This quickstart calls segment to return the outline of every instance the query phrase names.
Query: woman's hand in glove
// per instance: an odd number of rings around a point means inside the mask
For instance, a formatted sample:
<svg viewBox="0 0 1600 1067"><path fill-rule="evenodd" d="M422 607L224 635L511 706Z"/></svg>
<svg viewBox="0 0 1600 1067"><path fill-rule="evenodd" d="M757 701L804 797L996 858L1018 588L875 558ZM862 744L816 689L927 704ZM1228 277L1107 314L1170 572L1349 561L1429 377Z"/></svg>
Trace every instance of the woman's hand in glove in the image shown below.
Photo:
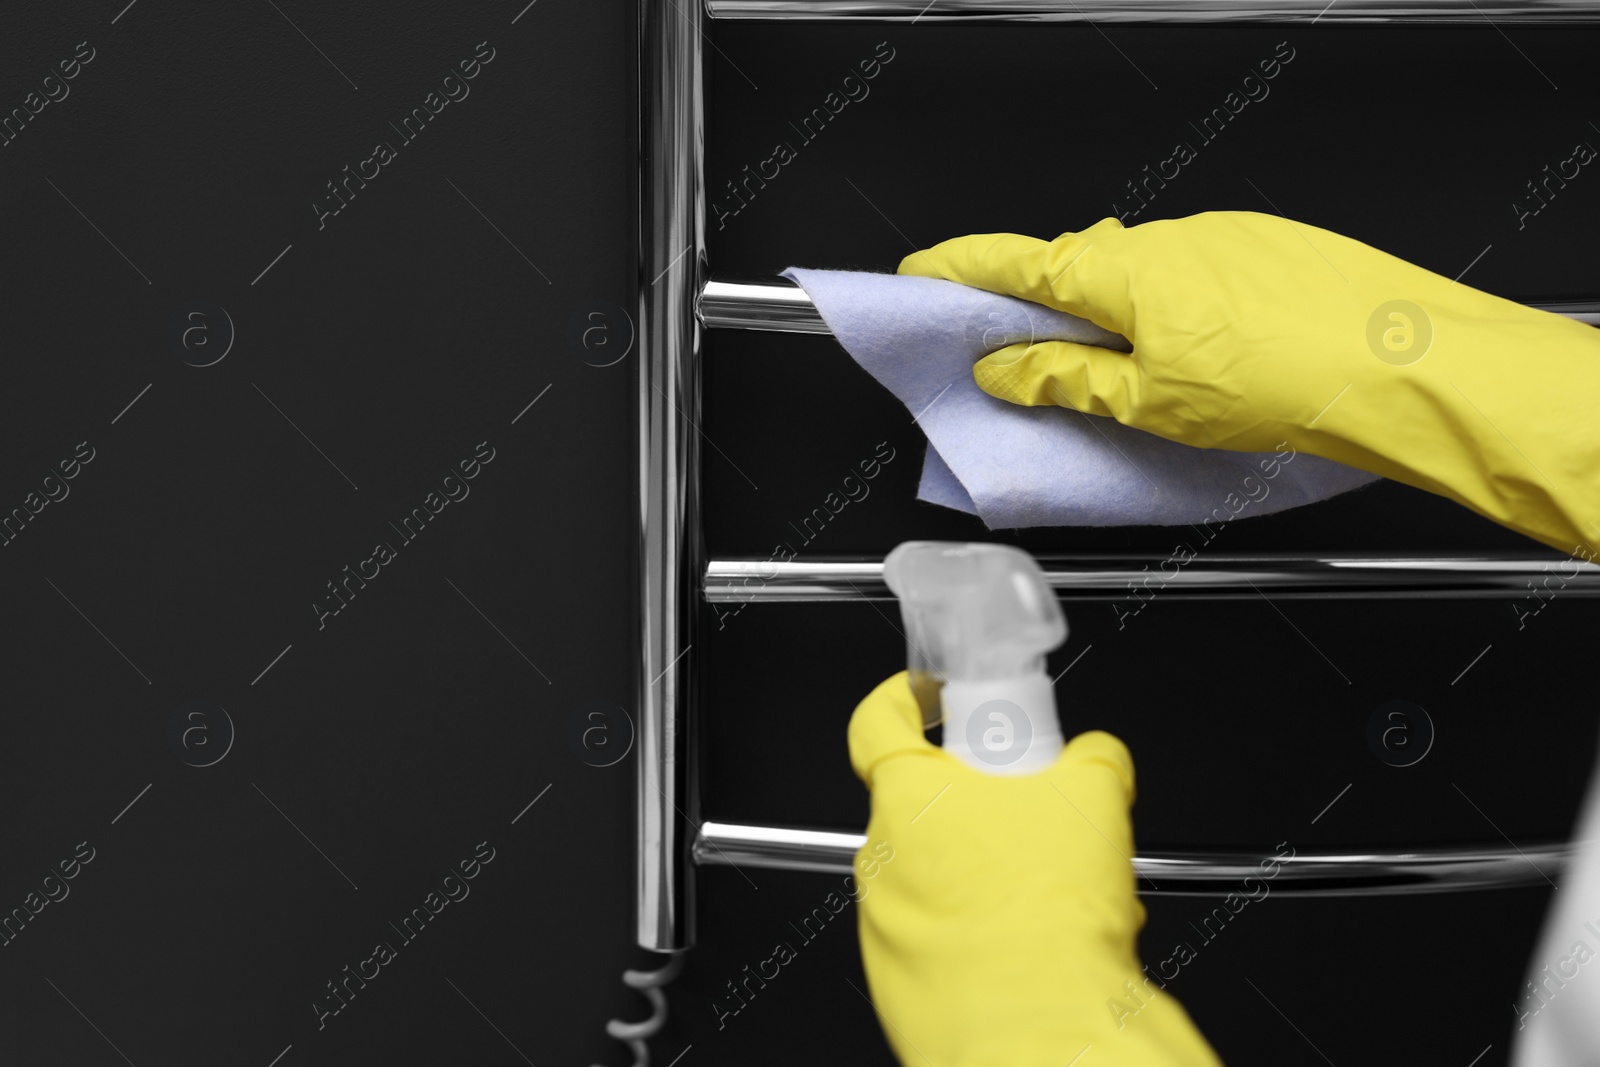
<svg viewBox="0 0 1600 1067"><path fill-rule="evenodd" d="M901 670L878 686L855 710L848 732L851 763L872 794L867 844L857 855L858 876L864 880L858 921L865 971L886 1038L905 1067L1062 1067L1093 1046L1084 1062L1139 1067L1222 1067L1181 1006L1139 965L1135 941L1146 914L1136 894L1130 809L1134 791L1133 768L1126 746L1108 733L1092 731L1072 738L1053 767L1032 776L1004 777L978 772L927 741L907 672Z"/></svg>
<svg viewBox="0 0 1600 1067"><path fill-rule="evenodd" d="M1296 448L1448 497L1500 523L1568 553L1593 556L1600 532L1600 336L1578 321L1490 295L1328 230L1255 212L1211 212L1125 228L1114 217L1048 241L1010 233L959 237L905 257L898 273L937 277L1063 309L1122 335L1132 343L1132 354L1060 341L1013 345L987 355L973 367L978 385L995 396L1022 405L1055 404L1101 415L1181 443L1240 451L1270 451L1286 440Z"/></svg>

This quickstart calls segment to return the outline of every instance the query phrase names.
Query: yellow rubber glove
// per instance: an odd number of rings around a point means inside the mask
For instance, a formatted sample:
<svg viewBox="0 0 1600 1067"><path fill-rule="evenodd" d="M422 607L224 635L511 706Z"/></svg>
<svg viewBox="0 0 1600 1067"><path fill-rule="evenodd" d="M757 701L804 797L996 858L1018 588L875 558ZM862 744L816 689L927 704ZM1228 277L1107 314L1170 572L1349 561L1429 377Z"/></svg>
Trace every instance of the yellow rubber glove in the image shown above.
<svg viewBox="0 0 1600 1067"><path fill-rule="evenodd" d="M991 395L1022 405L1054 404L1108 417L1183 444L1240 451L1274 451L1281 443L1447 497L1501 524L1572 555L1594 556L1600 529L1600 331L1574 320L1485 293L1328 230L1255 212L1212 212L1124 228L1115 217L1050 241L1007 233L963 236L906 257L898 273L937 277L1063 309L1128 338L1132 354L1059 341L1014 345L989 354L973 368L978 385Z"/></svg>
<svg viewBox="0 0 1600 1067"><path fill-rule="evenodd" d="M1221 1067L1220 1061L1157 975L1142 971L1134 941L1146 917L1136 893L1129 808L1134 794L1133 766L1125 745L1107 732L1093 731L1072 738L1053 767L1032 776L1001 777L975 770L927 741L906 670L883 681L855 710L848 728L851 765L872 793L867 843L856 856L860 939L866 976L885 1036L904 1067L1156 1067Z"/></svg>

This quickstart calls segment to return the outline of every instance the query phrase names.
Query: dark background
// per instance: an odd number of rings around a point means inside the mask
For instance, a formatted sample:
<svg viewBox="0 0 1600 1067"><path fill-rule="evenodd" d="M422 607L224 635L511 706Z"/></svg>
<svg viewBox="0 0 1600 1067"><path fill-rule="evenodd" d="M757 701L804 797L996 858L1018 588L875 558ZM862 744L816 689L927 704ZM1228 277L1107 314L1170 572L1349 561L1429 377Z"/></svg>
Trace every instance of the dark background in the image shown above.
<svg viewBox="0 0 1600 1067"><path fill-rule="evenodd" d="M96 857L0 954L0 1060L8 1064L299 1064L628 1063L627 1051L603 1032L607 1018L647 1013L620 971L652 960L632 943L632 761L593 768L576 745L590 702L632 703L630 362L592 367L567 333L591 305L627 305L633 276L632 11L628 4L536 3L487 3L336 5L118 0L10 11L0 61L0 101L9 110L84 39L97 55L0 155L5 326L0 418L0 499L9 510L84 439L97 455L0 555L0 601L6 605L0 904L8 915L83 840ZM236 732L226 759L194 768L167 734L173 711L197 699L223 707ZM226 358L204 369L186 365L168 329L193 300L222 306L238 334ZM408 945L392 929L485 840L496 858ZM390 129L486 40L495 56L409 145ZM391 530L485 440L496 455L409 545ZM398 955L322 1030L312 1004L387 938ZM312 604L385 539L399 556L320 629ZM398 155L320 230L313 203L384 139Z"/></svg>
<svg viewBox="0 0 1600 1067"><path fill-rule="evenodd" d="M0 1058L17 1063L629 1063L604 1021L648 1014L619 972L660 961L633 946L633 764L580 739L598 720L624 745L634 692L632 411L636 363L576 334L600 321L623 340L635 301L634 6L552 0L369 7L116 1L13 13L0 52L2 115L87 39L96 55L0 154L6 359L0 365L0 513L21 504L85 440L96 457L0 553L0 596L9 609L0 787L0 914L10 914L81 841L95 857L0 953ZM1508 29L963 27L710 25L706 180L714 196L887 39L897 55L849 107L708 244L713 272L770 275L789 265L890 270L910 251L968 231L1052 235L1102 218L1121 189L1285 39L1298 55L1135 221L1217 209L1273 210L1357 237L1444 274L1478 287L1525 301L1594 296L1597 196L1587 169L1520 232L1509 202L1593 130L1592 34ZM1141 774L1136 824L1144 848L1492 844L1563 839L1589 772L1596 734L1583 667L1595 608L1568 595L1518 629L1513 600L1188 603L1158 599L1122 629L1107 604L1069 605L1061 709L1068 729L1107 727L1129 741ZM1170 985L1231 1066L1311 1058L1285 1017L1336 1064L1398 1058L1504 1064L1515 1000L1549 888L1445 896L1259 904ZM706 539L713 558L761 558L881 440L898 456L804 554L877 557L907 537L1008 540L1036 551L1170 551L1171 530L987 532L977 520L913 501L922 443L908 416L827 338L712 331L705 343ZM704 679L701 782L707 818L860 829L867 799L844 759L844 725L857 700L904 662L900 638L869 605L754 606L706 629L689 665ZM654 1049L658 1063L891 1061L864 990L850 910L720 1031L711 1000L839 883L830 875L701 870L699 933ZM1439 498L1385 483L1311 508L1229 524L1216 550L1524 551L1538 547ZM471 887L319 1031L315 1003L479 844L496 850ZM1439 733L1427 760L1403 770L1381 764L1364 740L1372 709L1397 696L1426 706ZM496 456L411 544L388 531L485 440ZM486 40L496 56L410 145L389 130ZM1210 901L1150 897L1145 958L1161 959ZM398 156L321 229L312 206L384 139ZM399 555L320 629L314 605L382 539ZM233 339L226 356L173 338L204 304L207 344ZM209 706L205 746L173 731L192 701Z"/></svg>

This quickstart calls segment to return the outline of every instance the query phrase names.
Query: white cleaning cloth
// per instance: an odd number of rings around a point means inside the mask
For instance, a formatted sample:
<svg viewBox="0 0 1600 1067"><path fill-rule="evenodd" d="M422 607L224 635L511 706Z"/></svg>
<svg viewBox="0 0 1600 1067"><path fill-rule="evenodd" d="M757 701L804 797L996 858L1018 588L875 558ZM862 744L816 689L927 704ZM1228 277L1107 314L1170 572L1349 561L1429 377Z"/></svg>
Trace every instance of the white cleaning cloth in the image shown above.
<svg viewBox="0 0 1600 1067"><path fill-rule="evenodd" d="M1241 452L1193 447L1062 406L1019 406L986 394L974 381L971 366L988 353L1017 342L1058 339L1130 351L1128 341L1081 318L1038 304L939 279L855 271L790 268L781 273L804 288L836 339L864 369L905 404L929 441L917 498L979 516L990 530L1040 526L1176 525L1265 514L1321 500L1376 481L1376 475L1308 454Z"/></svg>

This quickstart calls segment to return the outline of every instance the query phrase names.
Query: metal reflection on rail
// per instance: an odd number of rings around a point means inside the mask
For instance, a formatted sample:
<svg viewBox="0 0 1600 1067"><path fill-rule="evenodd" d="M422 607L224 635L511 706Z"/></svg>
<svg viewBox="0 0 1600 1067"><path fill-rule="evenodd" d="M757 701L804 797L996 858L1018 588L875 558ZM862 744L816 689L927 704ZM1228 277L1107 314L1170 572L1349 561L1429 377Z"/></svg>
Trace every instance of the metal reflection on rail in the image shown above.
<svg viewBox="0 0 1600 1067"><path fill-rule="evenodd" d="M1110 600L1126 598L1134 591L1158 588L1162 596L1205 600L1251 598L1262 595L1324 599L1357 598L1484 598L1526 594L1529 587L1561 566L1562 596L1592 597L1600 594L1600 566L1557 556L1420 558L1249 556L1218 554L1170 575L1158 569L1163 556L1037 556L1048 583L1061 598L1069 600ZM708 562L704 578L704 599L710 603L888 601L896 599L883 580L883 560L788 560L722 559Z"/></svg>
<svg viewBox="0 0 1600 1067"><path fill-rule="evenodd" d="M1580 0L1336 0L1141 0L834 0L707 0L705 10L712 19L946 22L1005 21L1243 25L1337 23L1371 24L1472 25L1487 29L1498 23L1545 25L1593 24L1600 20L1600 7Z"/></svg>
<svg viewBox="0 0 1600 1067"><path fill-rule="evenodd" d="M746 329L760 331L825 334L830 332L814 303L801 287L783 276L757 277L724 275L708 279L698 295L697 308L700 320L708 328ZM1528 306L1567 316L1592 326L1600 326L1600 300L1579 300L1528 304Z"/></svg>
<svg viewBox="0 0 1600 1067"><path fill-rule="evenodd" d="M1276 869L1271 890L1303 897L1394 895L1544 885L1564 871L1575 851L1570 844L1548 844L1498 848L1436 847L1403 852L1361 851L1310 854L1302 851ZM867 839L861 834L766 826L705 822L696 835L692 851L696 864L850 874L855 854ZM1142 896L1214 896L1245 878L1260 875L1263 865L1281 857L1229 852L1183 853L1145 853L1133 858Z"/></svg>

